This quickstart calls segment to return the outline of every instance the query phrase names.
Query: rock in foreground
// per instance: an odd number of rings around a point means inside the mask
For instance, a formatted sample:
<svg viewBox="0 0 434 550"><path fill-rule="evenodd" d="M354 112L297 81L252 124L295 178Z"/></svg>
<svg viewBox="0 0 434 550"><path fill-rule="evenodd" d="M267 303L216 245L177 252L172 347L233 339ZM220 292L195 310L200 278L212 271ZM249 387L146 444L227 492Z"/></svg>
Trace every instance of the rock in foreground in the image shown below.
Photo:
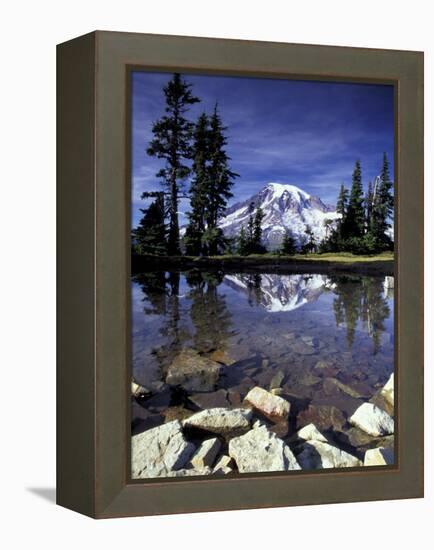
<svg viewBox="0 0 434 550"><path fill-rule="evenodd" d="M143 478L164 477L169 475L172 471L180 469L187 463L195 450L195 446L191 443L186 441L183 435L181 425L179 421L175 420L132 437L131 457L132 471L132 478Z"/></svg>
<svg viewBox="0 0 434 550"><path fill-rule="evenodd" d="M309 441L313 440L320 441L326 443L328 442L324 435L318 430L314 424L309 424L304 427L298 431L296 435L298 439Z"/></svg>
<svg viewBox="0 0 434 550"><path fill-rule="evenodd" d="M288 418L290 410L290 403L281 397L275 395L258 386L251 389L245 397L245 401L266 416L274 420Z"/></svg>
<svg viewBox="0 0 434 550"><path fill-rule="evenodd" d="M329 444L322 441L314 440L309 440L303 445L301 453L297 455L297 459L303 469L341 468L346 467L353 467L362 466L362 462L352 455Z"/></svg>
<svg viewBox="0 0 434 550"><path fill-rule="evenodd" d="M364 459L364 466L375 466L394 465L394 453L392 448L378 447L380 448L370 449L366 451Z"/></svg>
<svg viewBox="0 0 434 550"><path fill-rule="evenodd" d="M360 406L350 418L349 421L351 423L367 433L375 437L387 435L394 433L394 421L392 417L384 411L370 403L365 403Z"/></svg>
<svg viewBox="0 0 434 550"><path fill-rule="evenodd" d="M217 383L220 373L221 365L215 361L201 356L193 350L183 350L175 357L168 370L166 378L166 383L173 386L179 385L188 391L212 391Z"/></svg>
<svg viewBox="0 0 434 550"><path fill-rule="evenodd" d="M230 440L229 445L229 454L235 461L240 473L297 470L301 469L291 450L285 443L274 434L268 431L266 427L262 426L252 430L242 436Z"/></svg>
<svg viewBox="0 0 434 550"><path fill-rule="evenodd" d="M219 451L221 447L221 442L216 438L206 440L202 443L190 461L193 467L197 469L201 469L212 466Z"/></svg>
<svg viewBox="0 0 434 550"><path fill-rule="evenodd" d="M245 432L250 429L250 423L252 416L252 411L247 409L242 409L212 408L194 414L183 422L183 427L197 429L224 436L233 435L238 435Z"/></svg>
<svg viewBox="0 0 434 550"><path fill-rule="evenodd" d="M394 374L392 373L389 379L381 391L381 393L389 404L393 407L394 403Z"/></svg>

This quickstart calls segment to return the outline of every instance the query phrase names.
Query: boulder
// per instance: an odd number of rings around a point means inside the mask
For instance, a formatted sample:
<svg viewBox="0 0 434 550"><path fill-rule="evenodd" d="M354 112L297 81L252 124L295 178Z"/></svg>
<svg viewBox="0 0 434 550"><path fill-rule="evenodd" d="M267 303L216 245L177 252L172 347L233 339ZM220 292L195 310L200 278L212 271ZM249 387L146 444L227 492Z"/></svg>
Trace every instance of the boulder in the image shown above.
<svg viewBox="0 0 434 550"><path fill-rule="evenodd" d="M213 472L220 468L231 467L232 467L233 463L233 461L231 457L227 455L222 455L217 461L215 465L214 464Z"/></svg>
<svg viewBox="0 0 434 550"><path fill-rule="evenodd" d="M290 403L281 397L277 396L258 386L257 386L249 391L245 398L245 401L270 419L287 419L290 411Z"/></svg>
<svg viewBox="0 0 434 550"><path fill-rule="evenodd" d="M233 462L232 458L226 455L222 455L215 465L212 473L218 475L226 475L232 472L233 472Z"/></svg>
<svg viewBox="0 0 434 550"><path fill-rule="evenodd" d="M173 360L168 370L166 377L166 383L173 386L178 385L189 391L213 391L220 375L221 365L217 362L205 357L201 356L193 350L182 350Z"/></svg>
<svg viewBox="0 0 434 550"><path fill-rule="evenodd" d="M353 467L362 466L362 462L354 456L325 442L317 440L310 440L303 444L301 453L297 455L297 460L303 469L341 468L346 467Z"/></svg>
<svg viewBox="0 0 434 550"><path fill-rule="evenodd" d="M328 430L341 431L346 422L346 418L342 412L334 406L326 405L314 405L310 404L307 408L299 413L297 419L297 427L300 428L312 423L320 430Z"/></svg>
<svg viewBox="0 0 434 550"><path fill-rule="evenodd" d="M141 398L151 394L151 391L143 386L143 385L138 384L136 381L132 380L131 385L131 395L136 398Z"/></svg>
<svg viewBox="0 0 434 550"><path fill-rule="evenodd" d="M380 388L369 401L371 403L388 413L391 417L394 417L394 408L392 404L386 399L382 392L382 388Z"/></svg>
<svg viewBox="0 0 434 550"><path fill-rule="evenodd" d="M393 407L394 405L394 374L392 373L389 379L383 388L382 387L381 393L384 397L387 402Z"/></svg>
<svg viewBox="0 0 434 550"><path fill-rule="evenodd" d="M132 478L145 478L164 477L174 470L181 469L189 460L195 450L195 446L191 443L185 440L180 422L176 420L132 436L131 456Z"/></svg>
<svg viewBox="0 0 434 550"><path fill-rule="evenodd" d="M280 389L283 381L285 377L285 374L280 369L272 378L269 385L270 391L277 390L275 389Z"/></svg>
<svg viewBox="0 0 434 550"><path fill-rule="evenodd" d="M324 392L328 395L333 394L334 391L338 390L356 399L365 398L369 397L369 392L366 390L361 392L357 389L345 384L341 382L335 378L329 377L324 379L323 386Z"/></svg>
<svg viewBox="0 0 434 550"><path fill-rule="evenodd" d="M326 443L328 442L324 435L317 429L315 425L311 423L307 425L298 431L296 435L297 439L308 441L314 440L319 441Z"/></svg>
<svg viewBox="0 0 434 550"><path fill-rule="evenodd" d="M226 436L233 435L231 436L239 435L250 429L250 423L252 416L252 411L248 409L237 408L237 409L218 408L206 409L195 414L190 417L183 422L184 428L197 429L216 434Z"/></svg>
<svg viewBox="0 0 434 550"><path fill-rule="evenodd" d="M207 392L197 393L193 394L188 397L190 401L202 409L205 409L217 407L228 407L230 404L227 398L227 391L223 389L213 392Z"/></svg>
<svg viewBox="0 0 434 550"><path fill-rule="evenodd" d="M299 470L300 467L291 450L286 444L273 433L270 432L265 426L261 426L246 433L245 435L231 439L229 443L229 455L235 460L239 473L295 470Z"/></svg>
<svg viewBox="0 0 434 550"><path fill-rule="evenodd" d="M387 435L394 433L394 421L392 417L384 411L377 407L371 403L365 403L361 405L349 419L350 423L356 426L367 433L375 437Z"/></svg>
<svg viewBox="0 0 434 550"><path fill-rule="evenodd" d="M195 469L200 470L206 467L210 467L212 466L219 451L220 451L221 445L220 441L216 438L212 438L204 441L199 447L193 456L190 461L192 465Z"/></svg>
<svg viewBox="0 0 434 550"><path fill-rule="evenodd" d="M393 448L389 448L379 447L380 448L370 449L366 451L364 459L364 466L375 466L394 465L394 453Z"/></svg>

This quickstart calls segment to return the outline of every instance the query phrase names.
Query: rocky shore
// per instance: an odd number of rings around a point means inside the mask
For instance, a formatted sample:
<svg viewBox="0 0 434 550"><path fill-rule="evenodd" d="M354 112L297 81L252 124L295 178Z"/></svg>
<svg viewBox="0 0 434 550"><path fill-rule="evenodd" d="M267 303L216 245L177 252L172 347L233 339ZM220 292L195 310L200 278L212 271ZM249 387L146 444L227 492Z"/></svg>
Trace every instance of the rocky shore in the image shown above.
<svg viewBox="0 0 434 550"><path fill-rule="evenodd" d="M132 479L172 477L243 474L247 473L389 465L394 463L394 423L393 416L394 394L393 373L384 386L379 388L373 395L360 383L345 383L333 376L333 370L326 364L316 366L317 376L311 374L303 382L304 387L319 386L328 400L318 403L297 395L297 387L285 382L286 375L262 359L260 370L246 361L231 362L224 354L205 357L190 349L181 351L173 360L158 391L150 390L134 381L132 385L133 414L132 457ZM256 370L256 386L251 379ZM337 403L346 403L340 409Z"/></svg>

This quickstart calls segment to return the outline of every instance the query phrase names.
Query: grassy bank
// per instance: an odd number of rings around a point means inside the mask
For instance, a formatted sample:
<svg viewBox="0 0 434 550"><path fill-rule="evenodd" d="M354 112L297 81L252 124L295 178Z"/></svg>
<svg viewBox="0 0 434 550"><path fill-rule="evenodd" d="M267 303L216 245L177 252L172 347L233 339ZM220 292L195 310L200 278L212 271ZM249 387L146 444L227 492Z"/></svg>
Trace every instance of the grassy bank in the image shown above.
<svg viewBox="0 0 434 550"><path fill-rule="evenodd" d="M191 269L222 269L233 272L264 271L279 273L325 273L334 271L365 274L370 275L393 275L393 253L385 253L369 256L359 256L348 253L329 253L325 254L313 254L288 256L272 254L242 256L234 255L227 255L207 257L177 256L168 257L146 256L132 256L132 271L136 273L152 269L172 269L176 270Z"/></svg>

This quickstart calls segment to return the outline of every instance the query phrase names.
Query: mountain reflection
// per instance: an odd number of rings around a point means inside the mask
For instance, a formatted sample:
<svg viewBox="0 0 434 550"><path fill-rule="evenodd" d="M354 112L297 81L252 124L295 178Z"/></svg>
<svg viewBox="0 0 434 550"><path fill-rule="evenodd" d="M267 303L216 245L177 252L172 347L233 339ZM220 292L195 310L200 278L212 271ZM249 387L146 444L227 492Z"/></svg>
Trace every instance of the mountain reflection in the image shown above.
<svg viewBox="0 0 434 550"><path fill-rule="evenodd" d="M268 312L278 312L291 311L300 307L310 302L316 301L323 292L329 288L329 280L326 276L320 275L302 275L298 274L290 275L265 274L257 275L250 275L246 274L236 275L225 275L224 282L234 290L242 292L247 296L250 304L254 303L263 306Z"/></svg>
<svg viewBox="0 0 434 550"><path fill-rule="evenodd" d="M237 275L229 274L224 277L224 282L233 290L245 294L250 304L263 307L269 312L289 312L316 301L324 293L331 293L335 296L332 303L336 326L345 326L348 345L352 347L357 329L366 331L372 339L375 353L379 350L385 328L385 322L391 314L388 301L393 298L393 277L330 276L320 275L302 275L298 274L290 275L265 274L257 275L241 274Z"/></svg>
<svg viewBox="0 0 434 550"><path fill-rule="evenodd" d="M164 364L187 345L192 345L200 354L225 349L239 322L224 291L225 286L244 296L251 307L273 313L291 312L316 301L324 294L327 298L321 301L321 310L328 310L334 318L337 327L345 327L348 346L353 347L358 330L367 333L372 340L374 353L378 352L381 346L389 337L386 328L386 321L391 315L390 303L393 299L393 277L371 277L347 275L294 274L290 275L266 274L223 274L219 272L206 272L194 270L181 275L175 272L155 272L143 273L134 277L134 281L140 285L143 295L143 313L161 316L159 332L164 342L158 353ZM184 281L181 293L179 281Z"/></svg>

